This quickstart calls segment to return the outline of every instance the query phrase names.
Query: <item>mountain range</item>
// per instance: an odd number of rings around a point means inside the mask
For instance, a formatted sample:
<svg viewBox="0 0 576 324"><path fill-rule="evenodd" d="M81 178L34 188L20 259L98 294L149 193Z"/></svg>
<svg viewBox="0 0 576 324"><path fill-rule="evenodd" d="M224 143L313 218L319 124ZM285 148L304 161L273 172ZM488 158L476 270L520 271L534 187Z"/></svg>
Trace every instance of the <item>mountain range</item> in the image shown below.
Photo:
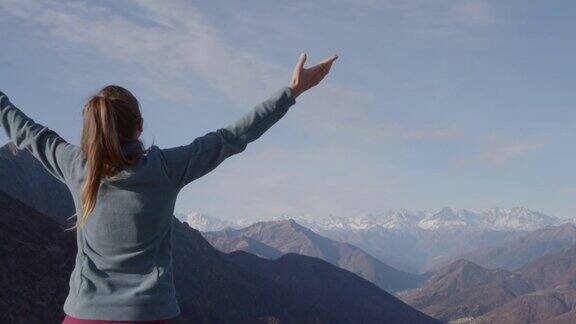
<svg viewBox="0 0 576 324"><path fill-rule="evenodd" d="M460 228L472 228L499 231L532 231L549 225L558 225L567 221L522 207L507 208L495 208L481 212L477 212L464 209L456 209L449 207L445 207L437 211L432 212L401 210L393 210L380 214L366 214L345 216L285 215L273 217L269 220L285 220L292 219L316 232L336 231L340 230L355 231L364 231L377 228L407 232L421 230L440 230ZM217 231L229 228L238 228L245 227L255 222L246 219L232 220L225 220L195 212L187 214L177 214L178 218L189 223L193 227L203 231Z"/></svg>
<svg viewBox="0 0 576 324"><path fill-rule="evenodd" d="M408 231L423 230L437 230L461 228L472 228L499 231L531 231L549 225L557 225L563 221L559 219L537 211L530 210L524 207L507 208L496 208L481 212L477 212L464 209L457 209L449 207L444 207L438 211L428 212L421 211L417 212L406 210L393 210L380 214L369 214L341 217L322 217L306 215L289 216L292 218L315 231L354 230L363 231L378 227L390 230Z"/></svg>
<svg viewBox="0 0 576 324"><path fill-rule="evenodd" d="M466 253L493 246L499 243L517 238L531 231L545 227L562 224L566 221L521 207L509 209L497 208L480 213L461 209L444 208L437 212L427 212L393 211L377 215L363 215L347 217L314 217L307 215L274 217L275 220L286 220L291 219L319 234L333 240L352 244L386 264L399 270L412 273L424 273L441 267ZM191 227L212 231L245 227L246 222L223 221L193 212L187 220Z"/></svg>
<svg viewBox="0 0 576 324"><path fill-rule="evenodd" d="M390 291L402 290L415 287L422 281L422 277L401 271L387 265L354 245L329 239L318 234L292 220L280 221L260 222L241 229L231 229L215 232L203 232L204 237L214 246L224 252L230 252L241 250L270 259L274 259L284 254L295 253L319 258L352 272L374 283L383 289Z"/></svg>

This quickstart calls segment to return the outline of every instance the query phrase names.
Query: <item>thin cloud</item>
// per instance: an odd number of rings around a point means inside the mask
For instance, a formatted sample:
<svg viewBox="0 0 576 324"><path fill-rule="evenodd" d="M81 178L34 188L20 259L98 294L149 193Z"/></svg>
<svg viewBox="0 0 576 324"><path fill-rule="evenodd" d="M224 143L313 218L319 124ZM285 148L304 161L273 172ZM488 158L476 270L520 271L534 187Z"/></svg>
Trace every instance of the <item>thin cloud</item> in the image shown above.
<svg viewBox="0 0 576 324"><path fill-rule="evenodd" d="M500 166L512 162L537 150L543 147L547 143L541 139L533 139L517 140L513 141L509 140L504 140L493 135L488 138L488 143L483 145L479 151L471 156L462 160L466 164L486 164L496 166Z"/></svg>
<svg viewBox="0 0 576 324"><path fill-rule="evenodd" d="M243 103L254 97L246 95L257 89L263 93L268 93L280 84L280 77L289 75L284 67L262 60L257 54L245 51L237 51L226 43L215 29L205 22L198 10L184 2L176 1L168 4L151 1L136 1L133 15L141 19L128 18L114 10L100 7L87 2L19 0L15 1L4 1L0 5L7 13L43 27L56 39L55 46L61 41L89 46L102 56L125 65L138 67L140 82L147 85L153 80L154 88L163 83L158 94L171 96L178 95L185 96L190 93L190 89L183 89L182 83L192 75L205 81L212 87L234 101ZM171 88L170 92L164 91Z"/></svg>

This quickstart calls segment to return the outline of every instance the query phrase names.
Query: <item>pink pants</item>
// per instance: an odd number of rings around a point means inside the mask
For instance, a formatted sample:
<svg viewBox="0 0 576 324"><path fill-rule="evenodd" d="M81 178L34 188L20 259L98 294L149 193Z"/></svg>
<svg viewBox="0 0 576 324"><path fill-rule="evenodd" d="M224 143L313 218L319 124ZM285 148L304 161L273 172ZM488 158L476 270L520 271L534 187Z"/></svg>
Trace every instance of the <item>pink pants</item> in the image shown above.
<svg viewBox="0 0 576 324"><path fill-rule="evenodd" d="M98 320L94 320L78 319L71 316L67 314L62 323L63 324L168 324L167 320L144 321L118 321Z"/></svg>

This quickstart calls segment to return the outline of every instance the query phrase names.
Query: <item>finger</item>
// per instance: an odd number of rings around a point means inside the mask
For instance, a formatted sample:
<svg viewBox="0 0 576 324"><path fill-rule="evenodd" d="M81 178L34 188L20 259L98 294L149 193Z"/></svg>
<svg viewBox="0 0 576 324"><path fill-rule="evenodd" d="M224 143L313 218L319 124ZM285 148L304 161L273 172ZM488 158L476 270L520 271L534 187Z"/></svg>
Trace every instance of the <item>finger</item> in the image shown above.
<svg viewBox="0 0 576 324"><path fill-rule="evenodd" d="M301 53L301 54L298 60L296 67L298 70L302 70L306 61L307 57L306 53Z"/></svg>
<svg viewBox="0 0 576 324"><path fill-rule="evenodd" d="M296 82L296 80L298 80L301 73L306 60L306 55L305 53L301 53L301 54L296 65L295 65L292 76L292 82Z"/></svg>
<svg viewBox="0 0 576 324"><path fill-rule="evenodd" d="M326 58L320 62L319 61L319 65L330 64L332 64L338 57L337 53L332 55Z"/></svg>
<svg viewBox="0 0 576 324"><path fill-rule="evenodd" d="M331 67L333 62L338 58L336 55L334 55L324 60L318 64L317 65L319 69L322 73L327 74L329 71Z"/></svg>

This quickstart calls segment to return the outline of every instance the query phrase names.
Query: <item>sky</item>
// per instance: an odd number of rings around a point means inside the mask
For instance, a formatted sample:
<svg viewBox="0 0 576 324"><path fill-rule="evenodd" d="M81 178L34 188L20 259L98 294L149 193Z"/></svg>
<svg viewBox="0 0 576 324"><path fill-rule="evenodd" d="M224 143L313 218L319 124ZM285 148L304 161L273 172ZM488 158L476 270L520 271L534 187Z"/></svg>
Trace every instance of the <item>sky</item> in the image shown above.
<svg viewBox="0 0 576 324"><path fill-rule="evenodd" d="M252 218L264 219L284 214L336 215L341 216L382 212L389 209L436 210L446 206L476 210L522 206L562 218L576 217L575 86L576 82L575 1L406 0L276 1L72 1L0 0L0 89L29 116L59 133L69 142L78 144L81 132L81 108L87 98L106 84L120 84L138 96L144 118L143 143L163 148L187 144L197 137L232 123L277 90L289 84L293 67L301 51L308 54L308 66L335 52L340 55L326 79L315 88L301 95L283 118L242 153L228 159L214 171L184 188L177 201L176 212L195 211L223 219ZM4 132L0 132L0 146L9 141Z"/></svg>

